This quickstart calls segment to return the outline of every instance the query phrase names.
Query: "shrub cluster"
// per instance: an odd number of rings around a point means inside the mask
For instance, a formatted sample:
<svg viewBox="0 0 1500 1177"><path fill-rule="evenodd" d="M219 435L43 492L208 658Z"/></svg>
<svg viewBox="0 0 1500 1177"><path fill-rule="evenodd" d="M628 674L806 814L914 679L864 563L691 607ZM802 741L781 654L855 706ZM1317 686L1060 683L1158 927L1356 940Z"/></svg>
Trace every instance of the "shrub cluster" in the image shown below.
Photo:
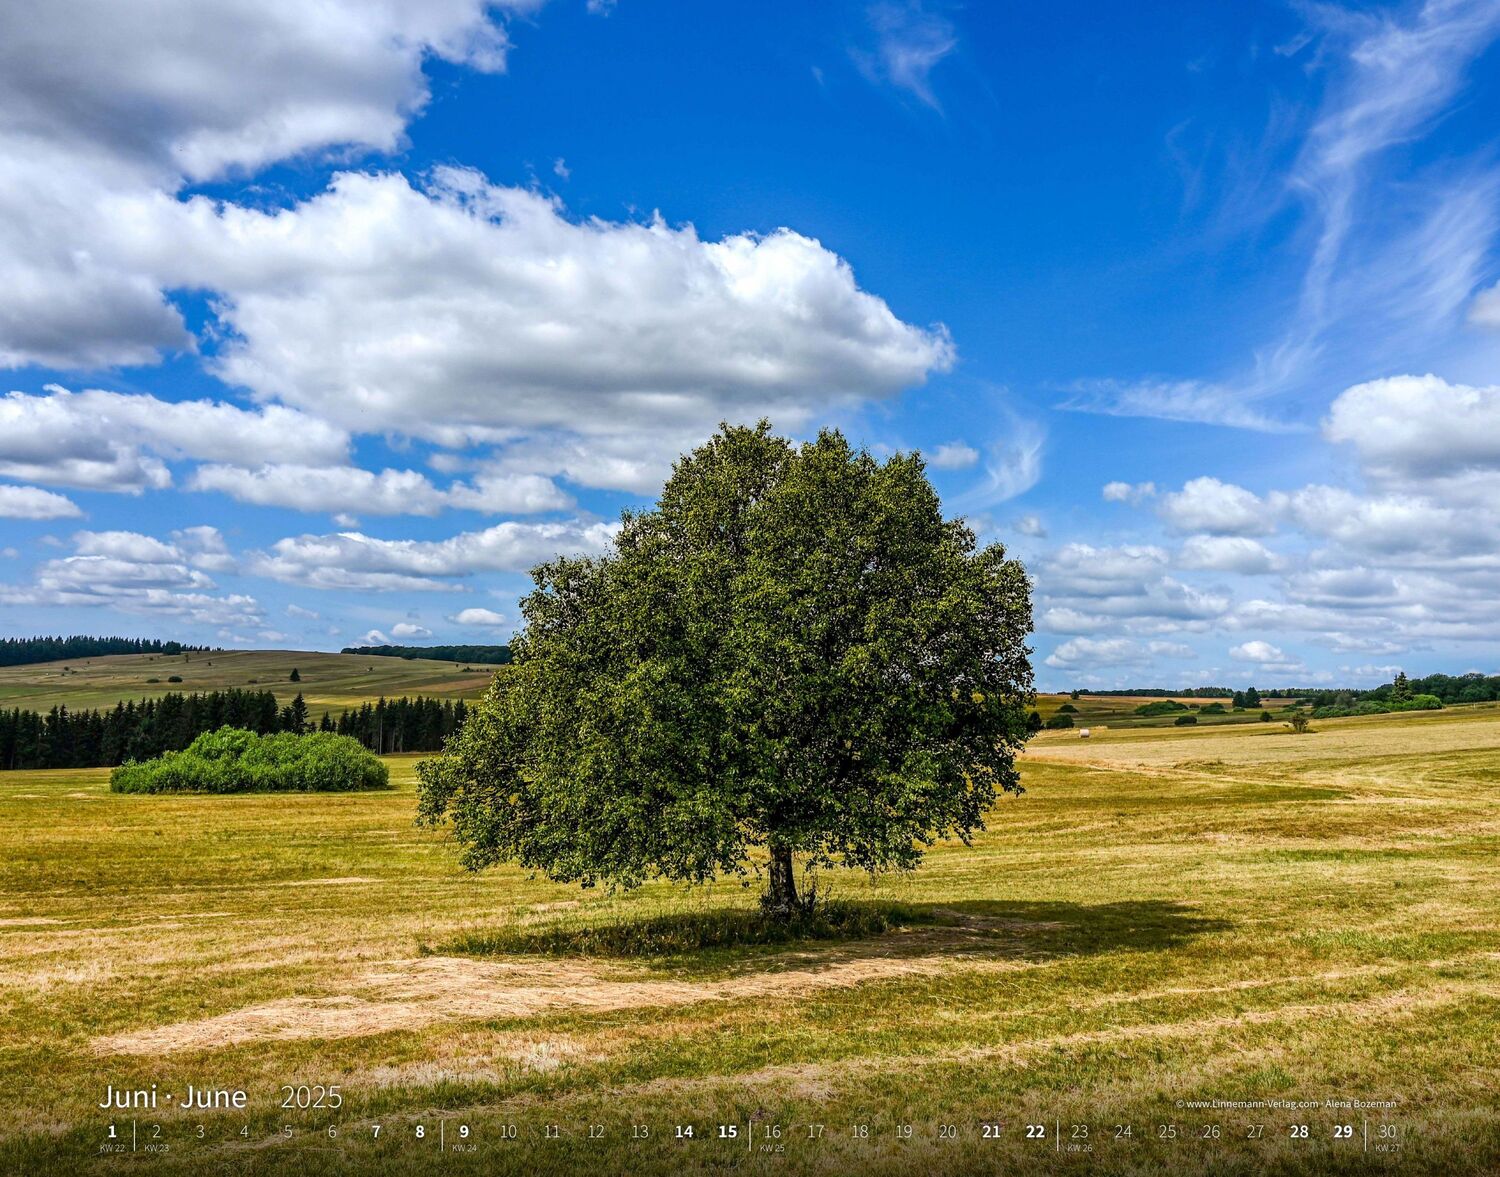
<svg viewBox="0 0 1500 1177"><path fill-rule="evenodd" d="M1418 694L1406 700L1396 701L1383 701L1369 698L1347 705L1329 705L1315 708L1311 713L1313 718L1321 719L1412 711L1440 710L1444 708L1443 702L1432 694Z"/></svg>
<svg viewBox="0 0 1500 1177"><path fill-rule="evenodd" d="M111 791L126 793L195 792L200 793L281 792L334 792L386 788L389 783L387 766L352 738L329 733L298 734L287 732L265 735L226 726L198 737L182 752L169 752L153 760L126 763L111 772Z"/></svg>
<svg viewBox="0 0 1500 1177"><path fill-rule="evenodd" d="M1148 717L1153 717L1188 711L1188 706L1173 700L1163 700L1137 706L1134 713L1139 716Z"/></svg>

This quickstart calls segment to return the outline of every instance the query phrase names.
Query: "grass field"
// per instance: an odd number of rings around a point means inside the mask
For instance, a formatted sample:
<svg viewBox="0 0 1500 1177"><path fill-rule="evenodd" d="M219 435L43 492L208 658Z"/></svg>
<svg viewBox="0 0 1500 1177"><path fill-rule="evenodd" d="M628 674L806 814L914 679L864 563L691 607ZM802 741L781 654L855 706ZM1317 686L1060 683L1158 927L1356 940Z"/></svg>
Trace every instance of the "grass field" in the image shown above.
<svg viewBox="0 0 1500 1177"><path fill-rule="evenodd" d="M1230 710L1230 699L1211 699L1182 696L1169 700L1156 696L1081 696L1074 701L1068 694L1039 695L1036 708L1044 720L1049 719L1065 705L1074 707L1075 728L1100 728L1173 727L1179 715L1194 714L1201 725L1259 724L1261 710L1270 710L1279 723L1281 710L1296 700L1266 695L1259 707L1237 711ZM1136 713L1140 706L1174 700L1190 710L1156 716L1141 716ZM1199 714L1203 709L1215 703L1223 704L1224 714Z"/></svg>
<svg viewBox="0 0 1500 1177"><path fill-rule="evenodd" d="M116 702L182 692L235 688L274 691L283 704L302 692L315 719L325 710L337 711L379 698L422 695L443 698L477 698L489 684L494 667L468 667L450 662L309 652L256 650L207 652L182 655L124 655L0 668L0 708L43 711L59 704L75 710L113 707ZM299 672L301 682L288 681L293 668ZM183 679L179 684L166 681L173 675Z"/></svg>
<svg viewBox="0 0 1500 1177"><path fill-rule="evenodd" d="M315 720L326 710L339 711L380 697L421 696L475 699L488 686L495 668L436 661L309 652L256 650L164 655L126 655L0 668L0 707L44 711L59 705L74 709L108 708L120 701L160 696L170 691L189 692L228 688L273 690L284 704L301 691ZM1177 715L1141 717L1134 710L1143 704L1162 701L1156 696L1081 696L1076 701L1065 694L1039 696L1036 707L1045 721L1071 701L1078 727L1172 727ZM1260 709L1199 717L1200 725L1248 724L1258 722ZM1178 702L1200 708L1222 701L1182 697ZM1267 697L1263 705L1277 712L1291 700ZM293 667L300 671L300 683L288 681ZM170 676L179 676L183 682L168 683Z"/></svg>
<svg viewBox="0 0 1500 1177"><path fill-rule="evenodd" d="M843 900L898 903L922 918L868 939L676 952L656 960L454 953L446 945L567 944L571 933L658 916L711 922L755 899L732 882L692 896L660 885L620 899L527 879L514 869L463 876L441 836L413 827L412 759L392 760L396 791L358 795L193 797L111 796L104 771L0 773L0 1172L290 1173L671 1172L1492 1173L1500 1169L1500 708L1480 707L1319 723L1304 737L1277 725L1044 733L1026 754L1023 797L1004 799L973 846L941 845L912 877L838 883ZM186 1084L248 1090L246 1111L101 1111L105 1088L145 1088L182 1093ZM1394 1101L1387 1109L1198 1109L1191 1102L1211 1100ZM338 1085L340 1109L281 1110L280 1085ZM134 1120L137 1152L99 1157L111 1121L125 1134ZM298 654L311 696L323 668ZM212 655L224 686L236 655Z"/></svg>

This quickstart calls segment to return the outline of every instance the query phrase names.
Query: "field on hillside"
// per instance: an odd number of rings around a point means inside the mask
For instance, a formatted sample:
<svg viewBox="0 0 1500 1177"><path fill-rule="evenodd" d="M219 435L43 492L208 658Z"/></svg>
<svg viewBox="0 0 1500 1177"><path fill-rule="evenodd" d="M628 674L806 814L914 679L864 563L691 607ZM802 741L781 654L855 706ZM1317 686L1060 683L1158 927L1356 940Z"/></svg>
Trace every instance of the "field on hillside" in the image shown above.
<svg viewBox="0 0 1500 1177"><path fill-rule="evenodd" d="M1134 728L1139 727L1172 727L1180 714L1194 714L1201 725L1257 724L1262 710L1271 710L1276 722L1282 722L1281 710L1296 700L1277 696L1264 696L1259 707L1237 711L1230 710L1231 700L1182 696L1167 698L1159 696L1097 696L1081 695L1076 701L1067 694L1038 695L1037 710L1044 720L1049 719L1067 705L1071 706L1076 727ZM1177 702L1187 711L1144 717L1136 713L1139 707L1164 702ZM1199 714L1214 703L1223 704L1224 714Z"/></svg>
<svg viewBox="0 0 1500 1177"><path fill-rule="evenodd" d="M44 712L59 704L73 710L112 707L117 702L179 692L205 691L228 688L273 690L283 704L302 692L315 718L327 709L337 711L379 698L422 695L443 698L476 698L490 683L494 668L435 661L297 651L204 651L177 655L124 655L0 668L0 707ZM299 672L301 682L288 681L293 668ZM182 678L180 684L166 681L173 675Z"/></svg>
<svg viewBox="0 0 1500 1177"><path fill-rule="evenodd" d="M942 845L908 878L837 881L844 899L897 901L922 918L867 941L704 951L654 961L459 955L444 946L499 930L565 928L752 906L755 894L730 883L691 895L659 885L620 899L501 872L464 876L441 835L414 828L413 759L392 760L396 791L358 795L171 797L109 795L104 771L0 773L0 1172L137 1173L556 1173L794 1172L1359 1173L1482 1174L1500 1167L1500 707L1322 722L1305 737L1277 725L1042 734L1026 754L1023 796L1004 799L972 846ZM245 1088L245 1111L101 1111L105 1089ZM340 1106L298 1110L303 1089L337 1087ZM1311 1101L1312 1107L1205 1108L1211 1101ZM113 1124L123 1155L99 1156ZM1323 1100L1368 1101L1375 1108L1323 1107Z"/></svg>
<svg viewBox="0 0 1500 1177"><path fill-rule="evenodd" d="M0 668L0 707L44 712L55 706L82 709L113 707L116 702L162 695L171 691L188 692L229 688L273 690L283 704L301 691L315 719L325 710L339 711L380 697L420 696L475 699L486 689L496 668L430 660L293 651L254 650L164 655L124 655ZM1163 701L1157 696L1081 696L1075 701L1064 695L1039 695L1036 709L1048 720L1065 704L1074 707L1077 727L1173 727L1175 715L1142 717L1134 713L1141 705ZM1258 709L1199 716L1200 725L1257 723ZM1175 701L1200 709L1220 700L1182 697ZM1262 704L1276 713L1292 700L1267 696ZM288 681L294 667L302 678L298 684ZM171 676L181 677L182 683L168 683Z"/></svg>

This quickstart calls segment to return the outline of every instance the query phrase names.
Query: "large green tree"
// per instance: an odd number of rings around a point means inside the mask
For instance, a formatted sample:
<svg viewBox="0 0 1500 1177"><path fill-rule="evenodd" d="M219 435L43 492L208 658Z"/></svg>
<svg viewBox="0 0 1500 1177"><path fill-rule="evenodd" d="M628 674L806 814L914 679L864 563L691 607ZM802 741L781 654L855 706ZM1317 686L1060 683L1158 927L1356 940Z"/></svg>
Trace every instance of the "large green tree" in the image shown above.
<svg viewBox="0 0 1500 1177"><path fill-rule="evenodd" d="M919 455L898 455L882 463L831 431L800 447L774 436L764 421L758 428L728 427L677 463L655 509L625 515L610 552L597 558L560 559L532 570L536 588L521 604L526 626L512 647L513 658L440 757L420 764L420 821L451 820L467 868L512 861L560 881L634 886L651 877L697 882L767 866L767 908L782 915L799 905L793 855L816 867L912 868L935 839L971 836L1000 793L1020 790L1014 755L1027 736L1032 691L1029 587L1024 569L997 545L980 548L967 525L945 520Z"/></svg>

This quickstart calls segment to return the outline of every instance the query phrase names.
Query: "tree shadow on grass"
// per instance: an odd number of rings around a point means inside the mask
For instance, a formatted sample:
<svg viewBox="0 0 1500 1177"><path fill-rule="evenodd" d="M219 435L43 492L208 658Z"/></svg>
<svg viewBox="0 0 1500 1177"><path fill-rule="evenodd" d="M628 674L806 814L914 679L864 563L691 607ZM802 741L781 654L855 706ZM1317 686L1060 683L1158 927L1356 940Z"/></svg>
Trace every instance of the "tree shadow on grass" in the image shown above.
<svg viewBox="0 0 1500 1177"><path fill-rule="evenodd" d="M427 950L443 954L489 956L554 956L626 959L660 968L741 971L828 966L864 959L899 959L947 955L962 959L1037 960L1125 951L1154 952L1175 948L1198 936L1226 930L1233 925L1178 902L1147 900L1089 905L1063 902L991 901L927 904L832 900L788 923L770 920L758 910L731 907L580 926L512 927L465 934Z"/></svg>
<svg viewBox="0 0 1500 1177"><path fill-rule="evenodd" d="M1228 930L1233 924L1218 917L1206 916L1192 906L1175 901L1138 900L1099 904L1083 904L1062 902L978 901L935 906L935 910L952 912L959 918L959 927L971 936L976 944L1007 945L1018 955L1032 957L1091 955L1121 951L1151 952L1175 948L1199 936Z"/></svg>

